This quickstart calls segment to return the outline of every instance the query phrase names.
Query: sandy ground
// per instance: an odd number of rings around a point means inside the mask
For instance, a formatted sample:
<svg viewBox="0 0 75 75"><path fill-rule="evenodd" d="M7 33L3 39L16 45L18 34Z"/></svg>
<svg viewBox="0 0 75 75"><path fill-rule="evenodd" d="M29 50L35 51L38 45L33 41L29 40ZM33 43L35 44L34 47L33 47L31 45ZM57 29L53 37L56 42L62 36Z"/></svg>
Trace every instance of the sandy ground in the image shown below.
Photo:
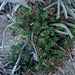
<svg viewBox="0 0 75 75"><path fill-rule="evenodd" d="M0 19L0 47L2 46L3 33L3 32L7 25L11 24L9 23L5 20L1 18ZM2 49L0 48L0 61L2 61L4 64L7 60L8 53L9 55L11 51L10 47L9 48L5 48L4 51L3 55L2 53ZM13 38L11 35L9 28L6 32L5 39L5 46L10 46L12 45L12 42L11 41ZM5 62L5 60L6 60L6 61Z"/></svg>

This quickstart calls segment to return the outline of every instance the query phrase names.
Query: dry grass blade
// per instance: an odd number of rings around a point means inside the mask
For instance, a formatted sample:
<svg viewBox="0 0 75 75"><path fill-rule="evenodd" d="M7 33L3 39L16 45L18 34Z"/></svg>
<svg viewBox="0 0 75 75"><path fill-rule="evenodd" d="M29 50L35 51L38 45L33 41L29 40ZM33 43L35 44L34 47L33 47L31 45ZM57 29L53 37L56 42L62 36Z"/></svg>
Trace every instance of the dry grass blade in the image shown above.
<svg viewBox="0 0 75 75"><path fill-rule="evenodd" d="M66 9L62 1L61 0L61 5L63 9L66 20L68 17Z"/></svg>
<svg viewBox="0 0 75 75"><path fill-rule="evenodd" d="M60 0L58 0L57 7L57 15L56 19L58 19L60 16Z"/></svg>

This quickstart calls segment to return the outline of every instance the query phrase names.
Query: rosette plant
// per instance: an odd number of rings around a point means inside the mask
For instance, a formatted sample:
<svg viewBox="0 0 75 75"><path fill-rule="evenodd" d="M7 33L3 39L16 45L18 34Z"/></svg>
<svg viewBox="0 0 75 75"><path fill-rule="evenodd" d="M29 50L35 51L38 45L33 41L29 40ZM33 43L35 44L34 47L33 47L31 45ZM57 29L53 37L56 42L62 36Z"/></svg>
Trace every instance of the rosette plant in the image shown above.
<svg viewBox="0 0 75 75"><path fill-rule="evenodd" d="M59 67L65 66L64 65L63 61L64 62L73 58L75 56L72 53L72 52L74 48L74 37L73 35L75 31L74 32L74 28L71 28L69 22L69 21L65 15L61 12L60 17L58 15L56 18L56 13L58 9L57 8L56 6L49 8L48 7L49 4L43 4L37 1L34 3L28 1L27 4L33 9L30 9L30 10L21 6L20 7L16 13L15 12L16 18L16 23L14 25L15 29L12 29L12 34L14 34L13 36L17 37L15 45L12 46L13 50L11 57L10 55L10 60L12 60L12 62L9 66L9 68L12 68L15 64L17 60L20 53L21 53L20 59L18 65L17 63L17 67L19 67L19 70L16 72L14 73L18 73L20 75L26 74L27 75L31 75L35 74L36 75L35 73L40 74L47 74L51 73L54 74L58 72ZM73 22L72 22L73 24L75 23ZM62 12L62 9L61 10Z"/></svg>

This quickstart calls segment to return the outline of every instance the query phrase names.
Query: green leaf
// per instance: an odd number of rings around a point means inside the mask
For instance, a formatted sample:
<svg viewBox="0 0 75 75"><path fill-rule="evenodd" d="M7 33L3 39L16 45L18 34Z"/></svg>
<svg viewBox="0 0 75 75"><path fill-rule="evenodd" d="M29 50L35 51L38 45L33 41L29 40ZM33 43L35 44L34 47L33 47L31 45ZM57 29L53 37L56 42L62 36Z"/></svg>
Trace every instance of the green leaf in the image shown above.
<svg viewBox="0 0 75 75"><path fill-rule="evenodd" d="M40 65L36 65L35 68L37 71L39 69Z"/></svg>
<svg viewBox="0 0 75 75"><path fill-rule="evenodd" d="M54 46L55 42L54 41L50 41L49 43L50 47Z"/></svg>
<svg viewBox="0 0 75 75"><path fill-rule="evenodd" d="M46 35L42 33L40 35L43 37Z"/></svg>
<svg viewBox="0 0 75 75"><path fill-rule="evenodd" d="M43 52L40 54L40 58L43 58L47 56L47 53Z"/></svg>
<svg viewBox="0 0 75 75"><path fill-rule="evenodd" d="M26 53L24 56L24 60L27 61L29 61L29 57Z"/></svg>
<svg viewBox="0 0 75 75"><path fill-rule="evenodd" d="M52 38L55 40L53 41L58 41L60 39L57 37Z"/></svg>
<svg viewBox="0 0 75 75"><path fill-rule="evenodd" d="M23 37L27 39L29 37L27 35L23 35Z"/></svg>

